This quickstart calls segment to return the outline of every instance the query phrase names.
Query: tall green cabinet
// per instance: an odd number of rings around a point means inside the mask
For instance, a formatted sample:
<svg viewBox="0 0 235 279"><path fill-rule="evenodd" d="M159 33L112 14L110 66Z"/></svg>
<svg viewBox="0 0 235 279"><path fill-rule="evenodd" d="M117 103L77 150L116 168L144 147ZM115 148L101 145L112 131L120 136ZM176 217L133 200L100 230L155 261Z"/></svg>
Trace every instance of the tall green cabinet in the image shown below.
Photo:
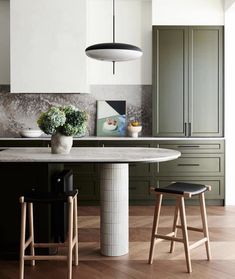
<svg viewBox="0 0 235 279"><path fill-rule="evenodd" d="M219 137L223 136L223 26L153 26L153 136L174 137Z"/></svg>

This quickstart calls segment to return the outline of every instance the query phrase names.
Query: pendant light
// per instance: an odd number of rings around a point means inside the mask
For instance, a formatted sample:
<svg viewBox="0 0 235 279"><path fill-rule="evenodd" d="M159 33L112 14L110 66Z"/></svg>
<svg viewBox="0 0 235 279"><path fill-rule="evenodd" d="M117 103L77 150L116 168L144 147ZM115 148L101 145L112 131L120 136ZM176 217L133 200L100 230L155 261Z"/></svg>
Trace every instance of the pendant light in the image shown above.
<svg viewBox="0 0 235 279"><path fill-rule="evenodd" d="M104 61L108 61L113 62L113 74L115 74L115 62L119 62L133 60L137 59L141 57L143 53L141 49L138 47L133 45L122 43L116 43L115 40L115 0L112 1L113 5L113 42L111 43L103 43L92 45L88 47L87 47L85 51L87 56L94 59Z"/></svg>

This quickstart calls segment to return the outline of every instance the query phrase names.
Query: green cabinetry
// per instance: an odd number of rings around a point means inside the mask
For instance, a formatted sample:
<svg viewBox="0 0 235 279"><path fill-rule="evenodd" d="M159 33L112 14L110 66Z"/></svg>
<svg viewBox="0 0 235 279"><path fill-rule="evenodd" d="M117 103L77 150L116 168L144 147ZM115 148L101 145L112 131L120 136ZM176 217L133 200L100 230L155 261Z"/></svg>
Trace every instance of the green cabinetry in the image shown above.
<svg viewBox="0 0 235 279"><path fill-rule="evenodd" d="M216 137L223 136L223 27L219 26L154 26L153 29L153 136L176 137Z"/></svg>
<svg viewBox="0 0 235 279"><path fill-rule="evenodd" d="M176 160L160 163L157 168L156 174L157 186L163 187L174 181L190 182L192 183L207 184L212 186L212 190L206 193L207 203L212 204L224 204L224 140L211 140L203 141L191 140L186 142L178 141L164 141L159 142L159 147L164 148L168 148L178 150L181 152L181 157ZM193 199L191 203L195 203Z"/></svg>
<svg viewBox="0 0 235 279"><path fill-rule="evenodd" d="M154 196L150 191L150 187L154 187L165 186L173 181L180 181L210 184L212 187L212 191L207 193L207 203L214 204L224 204L224 156L225 148L223 139L187 139L178 140L153 138L149 140L137 139L95 140L88 140L84 139L74 140L73 146L78 147L126 147L127 149L131 147L157 147L178 150L181 152L181 157L176 160L158 163L130 163L129 168L129 195L131 204L153 204ZM85 163L87 164L65 163L64 168L73 170L74 178L74 186L79 189L79 204L99 204L99 164ZM49 142L46 140L33 141L25 140L15 140L7 141L1 140L0 147L15 146L47 146ZM46 181L48 171L45 164L41 164L41 169L32 167L33 171L29 173L32 177L36 177L40 176L42 181ZM24 173L26 168L25 164L13 164L19 173ZM36 182L32 181L26 181L33 187L41 187L42 182L36 179ZM15 183L10 183L9 187L15 187Z"/></svg>

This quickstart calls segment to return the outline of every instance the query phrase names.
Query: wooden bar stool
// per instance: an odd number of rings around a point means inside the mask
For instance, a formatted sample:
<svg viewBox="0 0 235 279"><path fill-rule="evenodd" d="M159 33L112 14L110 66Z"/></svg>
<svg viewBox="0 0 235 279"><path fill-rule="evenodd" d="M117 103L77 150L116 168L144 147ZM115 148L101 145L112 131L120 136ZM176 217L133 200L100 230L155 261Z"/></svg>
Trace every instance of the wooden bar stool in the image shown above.
<svg viewBox="0 0 235 279"><path fill-rule="evenodd" d="M153 256L155 244L160 241L165 240L170 240L171 242L170 253L173 253L175 241L183 243L184 247L188 273L192 272L191 262L190 255L190 250L197 247L205 242L206 251L208 261L211 257L208 229L205 202L205 198L204 191L211 190L211 186L206 185L186 183L179 182L175 182L163 188L152 188L156 194L156 201L151 240L149 256L149 264L153 264ZM172 232L166 235L157 234L160 215L161 206L162 198L164 194L170 195L176 197L176 202ZM189 227L186 222L185 205L184 198L190 198L195 195L199 195L201 217L202 221L202 228ZM188 234L188 230L190 230L203 233L204 237L190 245L189 246ZM182 229L182 238L177 237L177 229ZM180 214L180 219L181 223L182 224L178 225L178 218Z"/></svg>
<svg viewBox="0 0 235 279"><path fill-rule="evenodd" d="M20 271L19 278L22 279L24 278L24 260L30 260L33 267L35 264L35 260L67 260L68 269L67 278L70 279L72 278L72 252L74 247L74 263L77 267L78 263L78 244L77 221L77 189L76 191L66 192L57 194L53 193L41 193L33 192L20 197L21 209L21 228L20 251ZM68 235L66 243L34 243L34 234L33 211L33 203L59 203L57 202L68 203ZM49 247L68 247L67 255L35 255L35 248L45 248ZM28 206L29 220L29 237L26 241L26 214L27 208ZM25 255L25 251L28 246L30 249L30 255Z"/></svg>

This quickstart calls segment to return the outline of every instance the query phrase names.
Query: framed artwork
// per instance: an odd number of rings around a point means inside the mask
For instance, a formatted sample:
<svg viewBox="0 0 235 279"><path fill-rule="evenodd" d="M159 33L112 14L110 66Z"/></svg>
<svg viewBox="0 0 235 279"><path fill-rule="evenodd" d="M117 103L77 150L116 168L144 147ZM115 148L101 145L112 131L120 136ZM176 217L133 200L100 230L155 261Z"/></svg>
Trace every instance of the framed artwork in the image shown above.
<svg viewBox="0 0 235 279"><path fill-rule="evenodd" d="M120 100L115 101L115 100L109 101L111 100L103 101L97 101L97 136L101 136L116 137L120 136L121 137L126 135L126 101Z"/></svg>

